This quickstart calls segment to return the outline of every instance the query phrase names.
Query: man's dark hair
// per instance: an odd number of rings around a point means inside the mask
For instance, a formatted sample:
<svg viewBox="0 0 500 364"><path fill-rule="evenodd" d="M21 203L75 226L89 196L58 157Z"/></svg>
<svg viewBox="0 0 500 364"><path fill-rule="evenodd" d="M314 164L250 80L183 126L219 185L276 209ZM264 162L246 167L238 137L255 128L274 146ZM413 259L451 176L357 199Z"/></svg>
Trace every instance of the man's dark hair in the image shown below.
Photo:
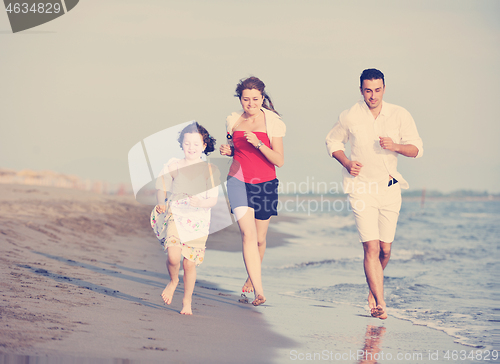
<svg viewBox="0 0 500 364"><path fill-rule="evenodd" d="M373 69L365 69L362 73L360 77L360 86L362 89L363 81L365 80L382 79L384 87L385 85L384 75L381 71L371 68Z"/></svg>

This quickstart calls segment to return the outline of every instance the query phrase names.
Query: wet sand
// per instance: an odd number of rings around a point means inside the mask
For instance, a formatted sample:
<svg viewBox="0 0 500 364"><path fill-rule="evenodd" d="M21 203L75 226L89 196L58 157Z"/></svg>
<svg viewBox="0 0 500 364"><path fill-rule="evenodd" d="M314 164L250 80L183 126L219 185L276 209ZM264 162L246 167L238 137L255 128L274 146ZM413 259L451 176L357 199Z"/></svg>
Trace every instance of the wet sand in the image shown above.
<svg viewBox="0 0 500 364"><path fill-rule="evenodd" d="M168 280L164 255L148 224L151 207L138 204L132 197L106 196L68 189L0 184L0 362L27 362L32 359L39 363L108 363L158 362L181 363L282 363L290 361L360 363L390 362L421 363L447 363L445 352L475 349L454 343L452 338L441 332L391 317L384 321L370 317L364 308L297 298L285 293L293 290L293 282L281 282L279 287L266 287L267 303L260 307L238 303L238 293L204 280L203 274L198 274L193 301L193 317L180 315L183 285L181 280L171 305L164 305L160 295ZM238 227L233 225L212 235L207 243L208 249L236 255L242 250ZM290 236L270 229L268 237L269 255L281 253ZM292 226L293 218L280 216L274 220L273 225ZM366 356L378 354L391 354L393 360L367 360ZM397 353L412 357L396 360Z"/></svg>
<svg viewBox="0 0 500 364"><path fill-rule="evenodd" d="M126 359L135 361L202 362L230 363L238 361L270 362L276 354L275 348L293 346L293 340L275 333L262 317L262 309L238 303L236 292L229 292L198 276L193 302L193 317L180 316L183 285L181 280L171 305L164 305L160 295L167 282L165 257L148 223L151 207L138 204L130 197L104 196L75 190L16 185L0 185L0 272L1 278L0 329L0 353L12 355L27 355L42 358L99 358L103 360ZM229 249L227 236L234 245L234 227L217 233L217 239L210 240L210 249ZM283 239L273 238L275 244L284 243ZM241 249L237 242L235 250Z"/></svg>

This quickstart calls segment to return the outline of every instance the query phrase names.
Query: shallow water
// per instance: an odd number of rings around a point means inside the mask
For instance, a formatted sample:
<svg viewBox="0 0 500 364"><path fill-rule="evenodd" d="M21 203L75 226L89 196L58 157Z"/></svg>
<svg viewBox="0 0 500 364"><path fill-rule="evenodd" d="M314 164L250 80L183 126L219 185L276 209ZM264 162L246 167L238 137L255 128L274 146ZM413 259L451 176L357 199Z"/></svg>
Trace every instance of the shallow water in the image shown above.
<svg viewBox="0 0 500 364"><path fill-rule="evenodd" d="M498 250L500 238L500 201L428 201L422 210L419 202L403 201L399 222L390 262L385 271L385 296L390 315L440 330L455 338L457 342L472 347L490 349L499 349L499 279ZM300 218L294 221L273 224L273 228L296 236L288 245L267 250L263 266L263 274L265 287L288 295L312 299L323 302L337 302L366 307L367 290L362 263L363 254L351 212L346 210L311 214L297 213L291 215ZM199 271L206 279L228 287L240 288L245 271L241 259L232 259L218 253L216 258Z"/></svg>

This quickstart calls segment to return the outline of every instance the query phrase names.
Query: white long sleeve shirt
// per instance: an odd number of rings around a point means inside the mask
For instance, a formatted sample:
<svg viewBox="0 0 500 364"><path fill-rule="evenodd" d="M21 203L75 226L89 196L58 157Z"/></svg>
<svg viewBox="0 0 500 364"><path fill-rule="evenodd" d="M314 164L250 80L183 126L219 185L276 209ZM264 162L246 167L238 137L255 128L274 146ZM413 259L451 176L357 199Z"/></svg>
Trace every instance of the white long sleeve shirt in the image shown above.
<svg viewBox="0 0 500 364"><path fill-rule="evenodd" d="M286 132L286 127L285 123L281 119L281 117L274 112L269 110L262 107L261 109L264 113L265 116L266 130L268 137L271 142L273 137L284 137ZM235 127L236 123L244 112L244 110L240 110L239 112L234 112L226 118L226 129L228 134L233 135L233 128Z"/></svg>
<svg viewBox="0 0 500 364"><path fill-rule="evenodd" d="M379 143L379 137L390 137L396 144L411 144L418 148L418 153L415 158L421 157L423 153L423 144L416 127L414 120L407 110L399 106L387 103L383 101L381 111L376 120L363 99L350 108L342 112L337 122L326 137L326 144L328 152L331 157L333 152L340 150L345 151L345 144L351 141L351 151L350 160L359 162L363 165L358 176L351 176L347 170L343 167L343 178L344 192L349 193L356 189L356 185L373 183L383 186L387 186L389 175L395 178L403 189L409 189L408 183L397 170L397 161L398 153L382 149Z"/></svg>

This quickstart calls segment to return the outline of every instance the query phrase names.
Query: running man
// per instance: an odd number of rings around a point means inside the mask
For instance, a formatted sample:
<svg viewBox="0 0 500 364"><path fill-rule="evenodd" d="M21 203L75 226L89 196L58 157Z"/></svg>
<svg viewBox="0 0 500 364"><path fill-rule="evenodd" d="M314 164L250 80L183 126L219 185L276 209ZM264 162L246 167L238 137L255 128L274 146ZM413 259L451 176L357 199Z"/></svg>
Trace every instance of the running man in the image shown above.
<svg viewBox="0 0 500 364"><path fill-rule="evenodd" d="M401 204L401 189L408 189L409 185L397 170L397 155L415 158L421 157L423 153L423 144L412 117L408 111L401 107L384 102L385 82L383 73L376 69L367 69L362 72L360 79L360 90L364 100L361 100L349 109L342 112L337 122L327 136L326 143L329 154L343 165L343 184L344 192L349 194L349 200L354 214L360 241L364 249L364 269L369 289L368 302L372 317L383 319L388 317L384 298L383 271L389 261ZM345 154L345 145L349 140L351 144L351 154L349 159Z"/></svg>

